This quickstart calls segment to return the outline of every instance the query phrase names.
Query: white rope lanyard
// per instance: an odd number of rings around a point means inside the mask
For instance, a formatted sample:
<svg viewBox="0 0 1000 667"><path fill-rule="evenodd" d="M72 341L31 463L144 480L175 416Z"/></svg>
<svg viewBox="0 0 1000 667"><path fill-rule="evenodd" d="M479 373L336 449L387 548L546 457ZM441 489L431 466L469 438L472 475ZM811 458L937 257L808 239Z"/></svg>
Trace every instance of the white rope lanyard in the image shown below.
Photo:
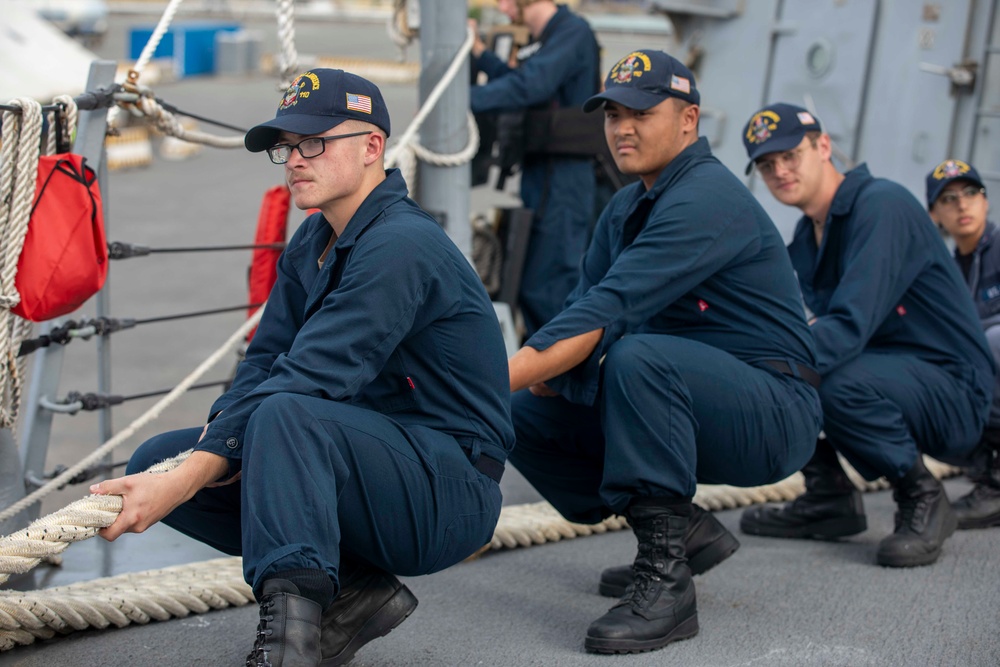
<svg viewBox="0 0 1000 667"><path fill-rule="evenodd" d="M280 76L278 90L284 90L289 86L293 78L298 72L298 64L299 58L295 44L294 0L278 0L276 9L278 37L281 49L279 64Z"/></svg>
<svg viewBox="0 0 1000 667"><path fill-rule="evenodd" d="M3 113L3 144L0 156L0 246L0 330L0 428L13 429L19 411L24 364L17 357L21 342L30 334L32 324L10 312L21 301L15 285L18 262L27 231L35 193L39 159L42 121L41 105L37 101L26 98L16 98L7 104L21 108L21 113L9 111Z"/></svg>

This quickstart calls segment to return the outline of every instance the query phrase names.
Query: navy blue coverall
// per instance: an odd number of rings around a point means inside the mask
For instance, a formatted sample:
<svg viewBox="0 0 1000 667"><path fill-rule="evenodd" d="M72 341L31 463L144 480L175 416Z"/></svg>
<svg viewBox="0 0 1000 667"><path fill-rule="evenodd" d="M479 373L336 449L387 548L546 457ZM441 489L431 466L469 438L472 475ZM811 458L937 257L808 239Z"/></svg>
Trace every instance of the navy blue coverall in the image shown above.
<svg viewBox="0 0 1000 667"><path fill-rule="evenodd" d="M202 490L164 519L165 523L228 554L242 555L246 579L258 594L263 581L279 571L303 568L326 570L336 585L341 559L361 560L398 575L433 573L463 559L490 540L500 511L499 474L514 440L509 415L509 379L504 345L495 312L477 274L435 221L406 196L407 188L398 171L392 169L361 205L320 267L318 261L332 236L332 228L319 212L302 223L278 262L278 278L257 331L231 389L215 402L205 437L196 444L202 428L174 431L149 439L129 461L130 474L191 447L224 456L230 462L228 477L241 472L239 483Z"/></svg>
<svg viewBox="0 0 1000 667"><path fill-rule="evenodd" d="M965 278L995 363L1000 367L1000 242L997 237L998 231L995 223L987 222L984 232L971 255L967 274ZM1000 429L1000 373L994 381L993 399L988 420L988 426L993 429ZM959 253L956 248L955 256L958 261Z"/></svg>
<svg viewBox="0 0 1000 667"><path fill-rule="evenodd" d="M744 186L712 156L704 137L672 160L648 192L640 181L619 191L602 214L582 265L582 275L567 308L526 343L541 351L555 342L604 327L603 339L586 362L547 383L562 395L542 398L525 391L516 393L511 402L517 443L510 461L568 519L591 523L624 510L635 497L693 497L698 481L749 486L777 481L795 472L811 457L822 420L817 391L800 376L815 365L815 353L785 247L771 220Z"/></svg>
<svg viewBox="0 0 1000 667"><path fill-rule="evenodd" d="M596 184L593 161L587 158L544 156L527 156L522 166L520 194L524 207L533 209L534 215L519 292L519 305L529 336L561 310L579 275L579 263L587 244L590 227L593 221ZM487 74L490 82L470 89L470 104L473 112L502 112L529 109L580 108L587 99L598 92L600 77L599 51L595 37L587 22L561 5L546 26L530 56L513 69L490 51L484 51L477 61L478 68Z"/></svg>
<svg viewBox="0 0 1000 667"><path fill-rule="evenodd" d="M811 328L816 341L825 432L830 442L867 479L899 479L912 467L920 451L944 461L961 464L977 442L988 413L994 379L994 365L972 303L959 272L926 211L905 188L888 180L873 178L864 164L847 173L833 199L821 244L817 248L812 221L805 216L798 222L789 251L807 307L818 317Z"/></svg>

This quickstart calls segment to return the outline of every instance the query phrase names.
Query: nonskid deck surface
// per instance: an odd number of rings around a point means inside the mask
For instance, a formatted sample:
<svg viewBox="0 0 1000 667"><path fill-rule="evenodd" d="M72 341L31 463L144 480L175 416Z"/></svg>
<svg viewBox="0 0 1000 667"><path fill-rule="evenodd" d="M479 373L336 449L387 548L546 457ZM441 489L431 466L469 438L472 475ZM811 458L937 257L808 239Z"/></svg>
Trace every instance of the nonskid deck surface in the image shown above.
<svg viewBox="0 0 1000 667"><path fill-rule="evenodd" d="M412 616L390 634L363 647L351 664L361 667L416 666L607 666L610 661L629 666L683 665L687 667L909 667L916 666L995 667L1000 659L1000 600L998 530L960 531L947 541L941 561L930 567L894 570L874 565L878 540L892 529L893 500L887 491L864 495L870 528L865 533L838 543L779 540L738 534L739 509L721 512L717 516L743 543L731 559L696 580L701 632L695 637L651 653L617 657L585 654L582 641L588 624L602 614L611 602L595 593L601 568L628 561L634 554L634 538L629 530L508 551L497 551L430 576L405 580L421 603ZM149 665L240 665L252 643L258 609L248 606L147 625L79 633L0 654L0 663L28 667L94 665L129 667ZM111 560L130 570L146 559L154 566L166 565L165 554L190 560L213 558L219 554L165 529L126 538ZM504 482L510 502L529 502L537 498L514 473ZM77 562L99 563L96 540L74 546ZM954 498L969 489L967 482L956 478L945 483Z"/></svg>

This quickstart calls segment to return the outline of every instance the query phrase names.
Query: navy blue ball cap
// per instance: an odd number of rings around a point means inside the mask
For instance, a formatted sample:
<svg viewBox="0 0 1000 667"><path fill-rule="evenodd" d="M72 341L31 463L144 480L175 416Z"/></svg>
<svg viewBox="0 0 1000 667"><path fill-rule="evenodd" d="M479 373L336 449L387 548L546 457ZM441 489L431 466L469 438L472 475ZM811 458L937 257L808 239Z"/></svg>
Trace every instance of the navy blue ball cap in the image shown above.
<svg viewBox="0 0 1000 667"><path fill-rule="evenodd" d="M280 100L275 118L251 128L245 136L245 147L252 152L261 152L275 145L282 131L303 135L314 135L327 131L347 120L359 120L373 124L389 135L390 131L390 118L380 91L376 85L361 77L342 70L330 69L315 69L299 75L293 80Z"/></svg>
<svg viewBox="0 0 1000 667"><path fill-rule="evenodd" d="M669 97L681 99L693 104L700 104L700 94L697 90L692 72L677 59L662 51L653 50L634 51L618 61L611 69L605 81L604 91L588 99L582 107L585 112L593 111L608 101L636 110L645 110L657 105Z"/></svg>
<svg viewBox="0 0 1000 667"><path fill-rule="evenodd" d="M821 123L813 114L803 107L784 103L778 103L763 108L751 116L743 130L743 142L749 158L745 173L749 174L757 158L769 153L784 152L795 148L801 143L807 132L822 131Z"/></svg>
<svg viewBox="0 0 1000 667"><path fill-rule="evenodd" d="M977 170L968 163L955 159L948 159L939 164L926 177L926 192L928 209L932 207L946 186L955 181L966 181L980 188L986 188Z"/></svg>

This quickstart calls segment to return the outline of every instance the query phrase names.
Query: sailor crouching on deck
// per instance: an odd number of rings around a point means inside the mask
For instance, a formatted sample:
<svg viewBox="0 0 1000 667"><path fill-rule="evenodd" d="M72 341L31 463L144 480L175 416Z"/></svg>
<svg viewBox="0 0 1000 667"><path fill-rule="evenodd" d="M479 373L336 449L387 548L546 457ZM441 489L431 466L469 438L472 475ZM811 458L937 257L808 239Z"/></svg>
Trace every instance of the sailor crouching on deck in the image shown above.
<svg viewBox="0 0 1000 667"><path fill-rule="evenodd" d="M931 218L949 234L955 243L954 258L966 282L995 362L1000 366L1000 238L995 224L987 220L989 205L984 181L973 166L960 160L949 159L936 166L926 177L927 203ZM972 455L972 463L967 472L975 487L970 492L952 503L960 530L1000 526L1000 374L994 382L994 393L987 424Z"/></svg>
<svg viewBox="0 0 1000 667"><path fill-rule="evenodd" d="M124 532L141 532L159 520L226 553L243 557L244 574L261 606L257 638L246 664L256 666L343 665L365 643L390 631L412 612L418 601L393 575L413 576L439 571L469 556L490 540L502 506L499 482L512 441L505 348L493 307L475 271L434 220L409 199L400 173L382 166L390 119L379 89L369 81L339 70L317 69L296 77L281 101L275 118L248 131L246 147L282 165L296 207L320 209L300 226L278 262L278 277L259 327L230 390L213 404L207 426L162 434L142 444L129 463L129 474L194 447L194 454L173 471L159 475L141 473L99 483L92 492L124 495L123 513L102 534L111 541Z"/></svg>
<svg viewBox="0 0 1000 667"><path fill-rule="evenodd" d="M833 539L860 533L867 527L861 496L840 465L838 451L867 480L884 476L892 485L897 508L894 533L881 541L875 558L880 565L898 568L935 563L957 523L942 484L923 466L922 453L962 466L975 446L989 414L995 367L966 286L929 216L913 195L900 185L871 175L864 164L842 174L832 163L831 138L807 109L788 104L774 104L754 113L743 130L749 161L746 171L756 168L776 200L802 210L789 250L805 303L815 316L811 329L816 341L826 439L817 443L816 454L803 470L807 492L785 506L760 506L744 511L740 528L748 534L788 538Z"/></svg>
<svg viewBox="0 0 1000 667"><path fill-rule="evenodd" d="M586 631L585 649L598 653L644 652L696 634L699 630L693 577L727 558L739 546L735 538L711 515L691 503L698 482L753 486L781 480L809 460L821 423L819 399L813 384L815 355L788 256L776 227L746 188L711 153L706 139L697 137L700 97L690 70L666 53L641 49L619 60L606 79L606 91L587 100L584 110L604 109L606 138L619 170L641 178L618 192L602 214L582 265L581 277L564 310L538 332L511 359L511 388L518 391L511 400L517 443L510 460L548 501L569 520L593 524L614 513L627 515L639 543L633 565L605 571L601 591L621 596L619 601Z"/></svg>

